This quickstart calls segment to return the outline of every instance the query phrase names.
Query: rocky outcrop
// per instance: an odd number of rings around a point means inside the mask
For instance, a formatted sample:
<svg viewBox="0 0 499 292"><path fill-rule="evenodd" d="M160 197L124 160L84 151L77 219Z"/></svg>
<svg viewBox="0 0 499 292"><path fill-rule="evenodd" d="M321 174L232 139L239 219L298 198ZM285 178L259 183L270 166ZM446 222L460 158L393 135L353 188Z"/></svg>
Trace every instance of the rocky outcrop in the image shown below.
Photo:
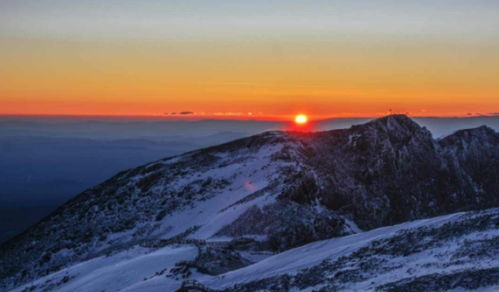
<svg viewBox="0 0 499 292"><path fill-rule="evenodd" d="M353 233L354 231L350 229L344 218L322 207L302 205L292 202L278 202L278 203L267 205L261 208L257 206L252 206L243 214L237 219L220 230L216 235L221 236L242 237L248 235L256 235L263 236L267 239L265 242L269 249L275 251L281 251L313 241L329 238L335 236L340 236Z"/></svg>
<svg viewBox="0 0 499 292"><path fill-rule="evenodd" d="M460 131L441 140L434 140L428 130L418 125L406 116L396 115L375 120L364 125L356 126L346 130L324 132L310 135L294 134L304 144L302 158L307 167L305 171L294 175L291 181L298 182L298 187L281 195L300 203L318 200L329 209L352 214L356 223L362 228L367 229L456 211L477 209L499 205L499 181L496 176L499 171L499 135L488 127Z"/></svg>

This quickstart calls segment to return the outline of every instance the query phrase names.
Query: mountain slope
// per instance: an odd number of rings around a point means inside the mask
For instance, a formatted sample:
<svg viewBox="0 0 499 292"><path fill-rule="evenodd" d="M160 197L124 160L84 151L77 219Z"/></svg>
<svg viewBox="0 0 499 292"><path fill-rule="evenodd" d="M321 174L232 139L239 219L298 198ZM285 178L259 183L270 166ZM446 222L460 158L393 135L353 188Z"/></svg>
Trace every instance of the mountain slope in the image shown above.
<svg viewBox="0 0 499 292"><path fill-rule="evenodd" d="M256 291L432 291L496 291L499 286L499 252L497 243L499 239L499 208L480 211L464 212L408 222L355 234L311 243L267 257L254 264L215 276L202 274L193 270L189 277L214 292L243 291ZM192 260L197 252L191 243L164 247L151 252L144 248L134 248L106 257L99 257L62 270L20 287L12 292L31 291L83 292L90 291L104 291L151 292L174 291L182 285L183 278L171 273L178 267L177 262Z"/></svg>
<svg viewBox="0 0 499 292"><path fill-rule="evenodd" d="M342 291L437 291L443 291L459 288L474 289L490 286L499 286L499 208L479 212L458 213L381 228L353 235L316 242L275 255L250 266L215 277L199 277L200 281L208 287L223 291L287 291L295 289L299 291Z"/></svg>
<svg viewBox="0 0 499 292"><path fill-rule="evenodd" d="M404 116L397 115L383 118L347 129L313 133L269 132L155 162L123 172L72 199L46 218L20 235L0 245L0 270L1 288L6 289L100 256L119 254L125 250L138 247L155 249L184 240L237 240L245 236L251 249L281 251L313 241L350 234L366 229L452 212L499 206L499 188L496 176L499 171L499 135L486 127L460 131L441 140L434 140L429 132ZM222 266L205 268L206 262L196 267L213 274L232 269L222 261ZM232 268L248 264L234 256Z"/></svg>

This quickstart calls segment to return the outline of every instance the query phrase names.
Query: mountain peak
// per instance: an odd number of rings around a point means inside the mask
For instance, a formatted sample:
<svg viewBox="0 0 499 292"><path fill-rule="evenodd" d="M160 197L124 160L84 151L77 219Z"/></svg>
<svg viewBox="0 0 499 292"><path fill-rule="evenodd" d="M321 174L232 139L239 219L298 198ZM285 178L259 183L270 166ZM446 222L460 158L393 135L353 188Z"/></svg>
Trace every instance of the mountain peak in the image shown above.
<svg viewBox="0 0 499 292"><path fill-rule="evenodd" d="M415 121L405 115L391 115L375 119L365 124L353 126L351 129L354 133L371 137L386 138L390 139L392 141L407 141L414 137L418 137L420 139L428 141L432 141L432 136L430 131L416 123Z"/></svg>
<svg viewBox="0 0 499 292"><path fill-rule="evenodd" d="M474 128L460 130L442 139L441 142L445 144L453 144L459 141L465 142L469 143L474 141L481 144L487 141L491 142L495 142L499 141L499 133L495 132L496 131L491 128L487 126L483 125L478 127Z"/></svg>
<svg viewBox="0 0 499 292"><path fill-rule="evenodd" d="M422 128L413 120L407 116L402 114L393 114L395 115L390 115L378 118L366 124L366 125L370 125L368 124L379 126L386 127L386 129L391 130L402 128L410 130L418 130Z"/></svg>
<svg viewBox="0 0 499 292"><path fill-rule="evenodd" d="M473 128L460 130L454 133L460 135L476 136L485 137L489 136L491 137L499 135L491 128L485 125L484 125L477 127Z"/></svg>

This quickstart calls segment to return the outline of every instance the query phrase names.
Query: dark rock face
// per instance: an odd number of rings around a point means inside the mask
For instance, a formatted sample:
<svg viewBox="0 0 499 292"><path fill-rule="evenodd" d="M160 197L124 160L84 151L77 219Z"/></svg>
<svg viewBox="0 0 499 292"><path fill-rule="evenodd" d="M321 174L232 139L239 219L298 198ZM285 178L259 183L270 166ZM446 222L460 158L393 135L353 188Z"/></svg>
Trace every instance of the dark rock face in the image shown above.
<svg viewBox="0 0 499 292"><path fill-rule="evenodd" d="M226 245L214 246L207 245L206 243L197 243L198 255L193 261L183 261L176 263L175 267L169 271L168 277L177 278L187 278L192 274L191 269L194 269L201 273L209 275L217 275L249 265L251 262L244 258L230 246Z"/></svg>
<svg viewBox="0 0 499 292"><path fill-rule="evenodd" d="M486 127L460 131L439 141L432 139L430 132L405 116L389 116L346 130L332 131L303 136L296 134L296 138L303 142L304 146L303 158L310 172L295 175L295 181L299 181L298 189L282 195L298 202L308 202L317 199L330 209L353 214L355 222L366 229L457 211L499 206L499 134Z"/></svg>
<svg viewBox="0 0 499 292"><path fill-rule="evenodd" d="M24 233L0 245L0 290L8 281L11 287L60 269L69 264L81 261L115 250L120 250L147 240L153 240L173 227L164 219L169 215L191 209L206 201L215 200L227 193L234 194L233 183L250 174L265 173L269 178L264 187L246 186L253 192L231 206L222 206L218 212L267 196L272 197L265 206L251 208L219 230L217 234L230 236L265 235L273 250L282 250L317 240L351 233L344 219L349 217L364 230L415 219L464 210L482 209L499 206L499 134L486 127L459 131L441 140L433 139L430 132L405 116L395 115L382 118L348 129L314 133L269 132L160 161L122 172L107 181L80 194ZM259 165L260 155L267 151L271 159L266 165ZM280 165L274 174L269 169L274 165ZM217 174L209 177L203 175L211 171ZM241 166L236 170L232 169L235 164Z"/></svg>
<svg viewBox="0 0 499 292"><path fill-rule="evenodd" d="M487 127L483 126L478 128L460 131L439 141L443 155L448 159L450 171L458 177L458 188L463 191L457 194L463 197L451 198L456 204L460 204L463 210L479 207L484 208L491 204L497 205L499 198L499 135L493 130Z"/></svg>
<svg viewBox="0 0 499 292"><path fill-rule="evenodd" d="M240 254L229 248L225 247L219 247L201 246L200 248L198 257L194 260L194 265L198 270L199 272L212 275L217 275L233 270L234 270L248 265L252 263L240 256Z"/></svg>
<svg viewBox="0 0 499 292"><path fill-rule="evenodd" d="M265 235L268 239L266 243L269 249L276 251L281 251L313 241L329 238L333 236L339 236L353 233L347 227L343 218L326 209L320 209L295 203L278 202L261 208L257 206L251 207L235 221L221 229L216 235L238 237L246 235Z"/></svg>

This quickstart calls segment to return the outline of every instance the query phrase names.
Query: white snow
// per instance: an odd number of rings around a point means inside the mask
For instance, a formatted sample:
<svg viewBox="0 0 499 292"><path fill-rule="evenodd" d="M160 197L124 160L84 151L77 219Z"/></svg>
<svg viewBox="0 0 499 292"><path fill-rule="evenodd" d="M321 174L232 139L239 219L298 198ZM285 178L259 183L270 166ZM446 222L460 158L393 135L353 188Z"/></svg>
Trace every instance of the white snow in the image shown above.
<svg viewBox="0 0 499 292"><path fill-rule="evenodd" d="M206 179L210 177L227 179L231 183L214 195L214 197L205 201L196 202L192 208L176 211L162 219L163 224L171 226L168 233L161 235L164 239L180 233L191 227L200 226L201 228L189 236L190 238L203 239L207 239L211 237L224 226L232 222L236 219L250 207L256 204L260 206L273 203L275 199L273 197L274 194L268 193L251 201L228 208L226 208L247 196L268 186L270 181L278 174L279 168L285 166L285 164L269 160L271 155L283 147L279 145L271 147L267 146L260 149L255 154L241 162L232 163L223 167L211 169L203 173L197 173L174 182L174 185L182 186L193 180ZM224 153L219 153L218 156L228 159L231 158Z"/></svg>
<svg viewBox="0 0 499 292"><path fill-rule="evenodd" d="M59 292L77 292L100 291L119 291L128 287L132 288L135 285L144 281L145 278L153 277L155 273L173 267L177 262L185 260L192 260L197 254L197 250L194 246L188 245L174 247L170 246L151 252L144 248L136 248L113 255L109 257L101 257L86 261L41 278L36 281L12 290L12 292L22 291L24 289L33 285L40 287L48 281L52 282L57 282L65 276L74 277L65 284L53 290ZM161 290L157 291L172 291L166 287L179 288L180 282L162 275ZM37 289L33 291L39 291L43 289Z"/></svg>
<svg viewBox="0 0 499 292"><path fill-rule="evenodd" d="M60 282L66 275L70 278L67 282L49 291L62 292L109 291L152 292L174 291L180 287L182 279L167 277L168 272L177 262L193 260L197 254L197 248L192 245L174 245L155 250L139 247L132 248L108 257L101 257L80 263L47 276L11 291L18 292L33 285L37 287L32 291L43 291L48 284ZM246 267L217 276L204 275L192 270L193 274L188 279L195 279L212 289L223 289L238 284L284 274L293 275L305 268L315 266L326 260L333 260L346 256L376 240L391 237L401 231L425 226L437 227L449 222L466 218L467 213L456 213L454 214L420 220L380 228L343 237L315 242L274 255L268 252L242 252L242 256L256 263ZM494 229L474 232L447 242L445 246L440 246L403 257L387 258L395 269L387 273L382 273L361 282L351 283L345 291L372 291L378 285L396 281L408 277L415 277L434 272L450 272L473 267L487 268L499 266L499 259L491 259L478 264L464 262L445 269L426 264L437 261L451 250L456 250L466 241L498 237L499 231ZM210 241L225 241L231 238L219 237L210 239ZM494 291L498 286L477 290L489 292ZM322 286L318 285L301 291L311 291ZM457 289L452 292L465 292L465 289ZM431 266L423 270L421 266Z"/></svg>
<svg viewBox="0 0 499 292"><path fill-rule="evenodd" d="M442 224L454 220L462 215L463 213L454 214L428 219L419 220L392 226L384 227L343 237L320 241L308 244L304 246L289 250L267 258L259 262L235 271L232 271L219 276L213 277L206 276L199 279L203 284L215 289L231 287L236 284L283 274L293 274L304 268L313 266L327 259L333 259L347 255L372 241L394 235L398 231L406 229L415 228L425 225L433 225Z"/></svg>

